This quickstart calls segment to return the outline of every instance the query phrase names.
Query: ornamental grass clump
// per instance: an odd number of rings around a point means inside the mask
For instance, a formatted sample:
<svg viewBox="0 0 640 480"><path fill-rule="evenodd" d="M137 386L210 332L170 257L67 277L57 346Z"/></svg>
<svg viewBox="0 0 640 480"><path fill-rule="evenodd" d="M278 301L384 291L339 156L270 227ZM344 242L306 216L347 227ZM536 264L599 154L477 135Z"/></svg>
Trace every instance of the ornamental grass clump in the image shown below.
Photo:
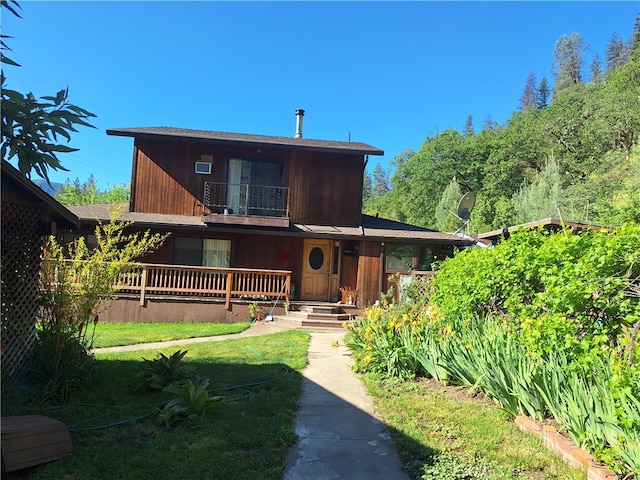
<svg viewBox="0 0 640 480"><path fill-rule="evenodd" d="M452 322L449 329L450 333L440 337L440 341L442 353L440 361L443 369L448 372L450 380L470 387L486 394L512 415L526 414L537 420L545 418L546 410L543 397L533 386L540 373L539 364L524 354L513 334L502 320L473 316L466 320Z"/></svg>

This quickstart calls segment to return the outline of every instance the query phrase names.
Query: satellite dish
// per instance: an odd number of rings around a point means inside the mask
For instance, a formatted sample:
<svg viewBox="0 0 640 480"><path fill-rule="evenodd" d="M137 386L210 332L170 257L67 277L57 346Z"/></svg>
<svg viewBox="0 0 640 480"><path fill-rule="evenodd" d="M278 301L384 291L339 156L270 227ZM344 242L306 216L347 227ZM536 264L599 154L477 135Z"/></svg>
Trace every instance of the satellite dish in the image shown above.
<svg viewBox="0 0 640 480"><path fill-rule="evenodd" d="M463 195L458 204L456 215L462 220L466 221L470 219L470 213L474 207L476 198L474 192L470 191Z"/></svg>

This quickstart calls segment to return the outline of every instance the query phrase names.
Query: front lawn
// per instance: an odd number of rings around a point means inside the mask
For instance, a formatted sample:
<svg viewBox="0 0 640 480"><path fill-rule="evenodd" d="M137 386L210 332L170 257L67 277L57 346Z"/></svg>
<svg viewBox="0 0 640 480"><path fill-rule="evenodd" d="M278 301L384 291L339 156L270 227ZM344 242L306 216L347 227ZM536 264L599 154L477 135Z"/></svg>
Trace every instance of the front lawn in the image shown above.
<svg viewBox="0 0 640 480"><path fill-rule="evenodd" d="M378 410L391 430L400 454L412 479L421 480L462 480L466 479L483 480L487 479L584 480L586 475L580 470L567 467L558 456L547 449L539 438L520 432L511 416L481 395L471 396L467 388L451 386L447 387L434 380L423 379L412 381L393 379L384 380L372 374L366 374L364 379Z"/></svg>
<svg viewBox="0 0 640 480"><path fill-rule="evenodd" d="M248 322L234 323L228 324L220 323L110 323L99 322L96 327L94 343L94 348L128 345L192 338L241 333L252 325Z"/></svg>
<svg viewBox="0 0 640 480"><path fill-rule="evenodd" d="M73 455L45 465L3 476L8 479L48 480L69 479L169 479L173 480L218 479L270 480L280 478L288 450L298 440L293 427L297 401L301 388L301 372L306 364L309 333L294 330L270 335L189 345L183 361L199 375L210 379L211 394L222 396L223 400L208 416L191 424L179 424L169 428L157 422L157 409L167 401L168 395L137 387L141 380L135 377L143 368L143 358L154 359L160 351L148 351L96 354L98 366L92 383L63 406L46 410L36 403L30 404L23 399L28 393L14 390L11 395L3 395L3 416L25 414L44 414L63 421L72 430ZM161 350L168 357L179 348Z"/></svg>

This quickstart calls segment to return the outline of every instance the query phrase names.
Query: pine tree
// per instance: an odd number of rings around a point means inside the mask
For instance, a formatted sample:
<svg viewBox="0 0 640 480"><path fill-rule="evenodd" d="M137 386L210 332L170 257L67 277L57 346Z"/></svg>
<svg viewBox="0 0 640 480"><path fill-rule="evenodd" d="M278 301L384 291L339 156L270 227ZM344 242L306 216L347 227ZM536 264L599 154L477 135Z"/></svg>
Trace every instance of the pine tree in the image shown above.
<svg viewBox="0 0 640 480"><path fill-rule="evenodd" d="M468 115L466 120L465 127L465 135L470 136L474 135L473 119L472 115Z"/></svg>
<svg viewBox="0 0 640 480"><path fill-rule="evenodd" d="M536 78L534 73L530 72L527 77L526 83L520 100L520 104L519 108L522 112L528 108L536 106L537 93L536 86Z"/></svg>
<svg viewBox="0 0 640 480"><path fill-rule="evenodd" d="M90 175L89 179L82 184L77 177L72 183L68 178L60 189L55 193L55 198L64 205L80 205L100 203L112 203L125 201L129 200L130 194L130 189L124 182L119 185L108 187L104 192L98 188L96 180L94 176Z"/></svg>
<svg viewBox="0 0 640 480"><path fill-rule="evenodd" d="M550 94L550 88L546 77L543 77L540 82L538 87L536 90L536 98L535 102L538 109L547 108Z"/></svg>
<svg viewBox="0 0 640 480"><path fill-rule="evenodd" d="M529 184L524 184L516 194L511 198L517 224L540 220L551 216L555 216L560 202L562 198L562 193L561 176L558 163L552 156L541 171L537 173Z"/></svg>
<svg viewBox="0 0 640 480"><path fill-rule="evenodd" d="M456 232L461 225L462 221L455 215L458 203L462 195L462 190L455 176L454 176L445 189L437 206L435 214L436 222L436 227L439 231L448 232Z"/></svg>
<svg viewBox="0 0 640 480"><path fill-rule="evenodd" d="M601 62L597 53L596 53L590 67L592 83L601 83L604 78L604 72L602 71Z"/></svg>
<svg viewBox="0 0 640 480"><path fill-rule="evenodd" d="M569 37L563 35L556 43L553 55L554 60L553 71L555 78L554 95L562 90L582 82L582 70L584 62L584 56L588 48L588 44L575 32Z"/></svg>
<svg viewBox="0 0 640 480"><path fill-rule="evenodd" d="M494 121L490 114L486 114L488 115L484 118L483 125L483 130L490 130L488 131L495 129L498 125L496 121Z"/></svg>
<svg viewBox="0 0 640 480"><path fill-rule="evenodd" d="M376 198L380 197L386 193L390 191L390 175L388 169L383 169L379 162L375 167L372 178L371 197Z"/></svg>
<svg viewBox="0 0 640 480"><path fill-rule="evenodd" d="M372 195L372 178L369 173L365 171L363 182L362 204L363 206L371 199Z"/></svg>
<svg viewBox="0 0 640 480"><path fill-rule="evenodd" d="M630 54L640 56L640 15L636 17L634 27L634 32L630 41Z"/></svg>
<svg viewBox="0 0 640 480"><path fill-rule="evenodd" d="M629 49L614 31L607 46L605 62L606 61L607 72L610 72L622 66L627 63L629 54Z"/></svg>

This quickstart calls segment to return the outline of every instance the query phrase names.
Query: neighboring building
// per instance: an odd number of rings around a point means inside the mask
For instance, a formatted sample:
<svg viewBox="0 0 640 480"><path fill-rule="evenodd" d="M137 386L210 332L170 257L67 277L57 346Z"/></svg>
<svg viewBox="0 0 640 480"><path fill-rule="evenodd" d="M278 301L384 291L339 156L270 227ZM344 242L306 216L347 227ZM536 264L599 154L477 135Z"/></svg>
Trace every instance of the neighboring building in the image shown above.
<svg viewBox="0 0 640 480"><path fill-rule="evenodd" d="M357 304L363 307L374 303L388 287L388 276L397 273L408 273L409 269L429 270L434 259L452 254L455 248L475 243L470 239L361 214L364 171L370 155L383 155L382 151L365 143L302 139L302 111L297 111L297 133L292 138L161 127L108 129L108 135L134 137L131 198L123 219L133 221L137 228L172 233L162 248L143 261L153 263L233 268L291 270L292 296L301 301L339 301L341 285L357 290ZM108 204L71 207L88 230L96 219L109 219Z"/></svg>
<svg viewBox="0 0 640 480"><path fill-rule="evenodd" d="M502 228L473 236L480 242L486 245L492 244L494 245L500 241L509 238L510 234L521 229L530 229L543 228L552 232L556 232L566 228L573 232L577 232L585 230L608 228L603 226L586 222L568 221L553 217L549 217L544 219L523 224Z"/></svg>

